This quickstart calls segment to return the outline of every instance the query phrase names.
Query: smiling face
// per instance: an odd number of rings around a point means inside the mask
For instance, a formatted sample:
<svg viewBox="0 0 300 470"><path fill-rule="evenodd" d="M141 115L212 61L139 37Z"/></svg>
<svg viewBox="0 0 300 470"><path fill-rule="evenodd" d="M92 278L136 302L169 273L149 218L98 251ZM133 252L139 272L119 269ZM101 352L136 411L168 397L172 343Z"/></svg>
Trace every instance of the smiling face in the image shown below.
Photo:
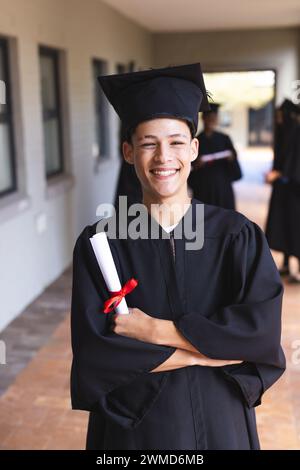
<svg viewBox="0 0 300 470"><path fill-rule="evenodd" d="M189 175L191 167L191 162L197 158L198 152L198 139L192 138L188 124L183 120L168 118L158 118L140 123L136 128L132 136L132 142L123 142L123 151L124 157L128 163L134 164L137 175L141 183L143 190L144 199L155 201L159 203L165 202L170 199L173 202L186 202L187 198L187 179Z"/></svg>

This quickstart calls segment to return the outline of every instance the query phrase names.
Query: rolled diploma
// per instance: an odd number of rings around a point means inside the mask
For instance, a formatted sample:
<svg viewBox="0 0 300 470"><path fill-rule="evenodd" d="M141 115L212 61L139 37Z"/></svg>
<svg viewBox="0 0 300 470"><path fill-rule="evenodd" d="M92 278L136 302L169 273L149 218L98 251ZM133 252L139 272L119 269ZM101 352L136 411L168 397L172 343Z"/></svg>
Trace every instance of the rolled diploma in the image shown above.
<svg viewBox="0 0 300 470"><path fill-rule="evenodd" d="M210 154L206 154L201 157L202 162L206 162L219 159L230 157L232 154L233 153L229 150L225 150L223 151L222 151Z"/></svg>
<svg viewBox="0 0 300 470"><path fill-rule="evenodd" d="M110 292L118 291L122 288L116 268L106 234L105 232L100 232L91 237L90 239L94 252L107 287ZM119 305L114 310L119 314L129 314L129 312L125 298L123 298Z"/></svg>

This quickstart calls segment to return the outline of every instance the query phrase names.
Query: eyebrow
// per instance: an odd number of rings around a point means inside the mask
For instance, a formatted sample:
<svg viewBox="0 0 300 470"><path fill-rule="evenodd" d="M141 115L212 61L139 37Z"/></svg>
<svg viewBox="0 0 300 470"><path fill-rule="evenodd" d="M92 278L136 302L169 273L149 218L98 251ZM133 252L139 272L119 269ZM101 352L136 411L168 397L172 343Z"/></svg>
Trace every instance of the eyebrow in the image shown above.
<svg viewBox="0 0 300 470"><path fill-rule="evenodd" d="M166 136L170 138L179 137L187 138L187 135L179 133L175 133L177 134L173 134ZM139 138L138 137L138 141L140 141L144 139L150 138L155 139L157 139L157 136L153 135L147 135L143 136Z"/></svg>

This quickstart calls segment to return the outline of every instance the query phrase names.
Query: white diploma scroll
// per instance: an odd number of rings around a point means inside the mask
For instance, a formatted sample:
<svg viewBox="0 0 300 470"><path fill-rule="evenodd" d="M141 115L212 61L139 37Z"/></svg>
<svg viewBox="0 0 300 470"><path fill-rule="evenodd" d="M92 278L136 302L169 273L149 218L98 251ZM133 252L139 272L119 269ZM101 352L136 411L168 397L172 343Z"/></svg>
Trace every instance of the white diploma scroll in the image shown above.
<svg viewBox="0 0 300 470"><path fill-rule="evenodd" d="M232 151L228 150L223 150L225 151L222 151L214 153L202 155L201 160L203 162L207 162L220 159L226 158L232 156Z"/></svg>
<svg viewBox="0 0 300 470"><path fill-rule="evenodd" d="M91 243L97 260L104 279L109 292L114 292L118 291L122 288L117 271L113 258L106 234L105 232L99 232L89 239ZM121 314L129 314L129 312L125 298L123 298L119 305L115 309L116 313Z"/></svg>

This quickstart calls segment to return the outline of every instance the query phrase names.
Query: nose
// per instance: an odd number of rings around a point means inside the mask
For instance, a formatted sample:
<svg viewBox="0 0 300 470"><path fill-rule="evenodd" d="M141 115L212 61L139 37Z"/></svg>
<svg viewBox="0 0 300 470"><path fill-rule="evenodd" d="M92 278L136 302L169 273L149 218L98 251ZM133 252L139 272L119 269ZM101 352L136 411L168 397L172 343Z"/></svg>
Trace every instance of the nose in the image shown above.
<svg viewBox="0 0 300 470"><path fill-rule="evenodd" d="M166 163L172 161L173 158L172 158L170 150L167 144L168 143L160 143L160 145L158 145L157 150L155 154L154 158L157 163Z"/></svg>

